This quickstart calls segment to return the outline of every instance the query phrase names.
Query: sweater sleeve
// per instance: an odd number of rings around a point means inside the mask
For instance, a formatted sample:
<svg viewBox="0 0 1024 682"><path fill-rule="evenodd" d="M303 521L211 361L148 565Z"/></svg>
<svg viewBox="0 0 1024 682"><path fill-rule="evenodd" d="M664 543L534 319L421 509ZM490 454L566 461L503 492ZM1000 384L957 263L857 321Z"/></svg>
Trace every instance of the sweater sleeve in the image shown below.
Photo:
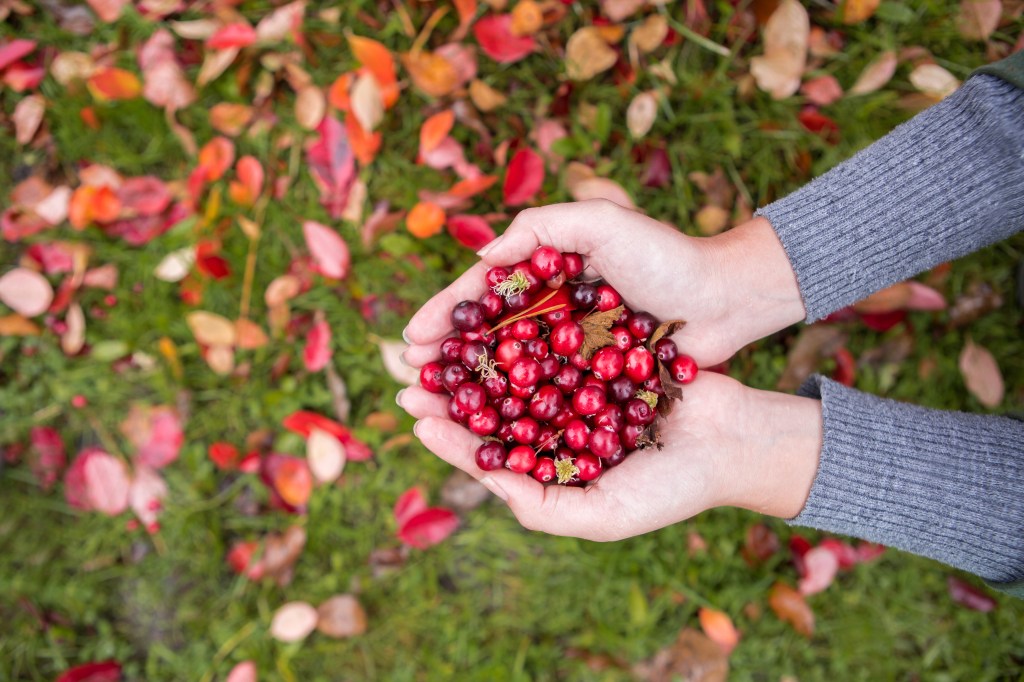
<svg viewBox="0 0 1024 682"><path fill-rule="evenodd" d="M917 116L794 193L757 211L773 225L794 269L810 323L883 287L906 279L941 262L953 259L1005 238L1024 227L1024 92L1003 79L984 74L971 77L957 92Z"/></svg>
<svg viewBox="0 0 1024 682"><path fill-rule="evenodd" d="M933 410L865 394L816 375L802 386L800 394L821 399L824 435L819 468L803 511L789 523L863 538L934 559L981 576L998 587L1019 588L1024 577L1024 422L1002 417Z"/></svg>

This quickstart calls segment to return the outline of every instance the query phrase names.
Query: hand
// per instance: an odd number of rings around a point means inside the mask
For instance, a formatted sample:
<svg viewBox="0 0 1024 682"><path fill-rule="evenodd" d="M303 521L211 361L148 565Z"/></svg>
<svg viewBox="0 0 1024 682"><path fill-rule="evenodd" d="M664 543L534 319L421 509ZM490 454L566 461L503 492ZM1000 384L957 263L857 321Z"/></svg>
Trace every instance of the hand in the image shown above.
<svg viewBox="0 0 1024 682"><path fill-rule="evenodd" d="M691 238L669 226L608 201L598 200L532 208L521 211L504 234L481 251L482 260L423 306L411 319L404 335L410 344L404 359L416 368L438 357L438 342L452 332L449 315L456 303L468 299L476 300L485 290L484 274L491 265L510 265L529 258L538 244L550 245L562 251L582 253L592 276L601 276L618 291L633 310L650 312L660 320L683 319L687 324L673 336L681 352L691 355L701 367L720 363L748 343L804 318L804 311L791 266L770 225L763 218L756 219L713 238Z"/></svg>
<svg viewBox="0 0 1024 682"><path fill-rule="evenodd" d="M785 518L793 517L802 509L815 475L821 443L820 402L811 399L751 389L730 378L714 373L701 373L694 382L684 387L684 398L665 421L659 421L663 448L632 452L619 466L605 471L597 481L585 489L541 484L527 475L501 470L486 472L476 467L474 455L482 440L446 416L447 396L432 394L417 386L401 391L398 403L419 420L414 432L429 450L475 477L507 503L519 521L528 529L598 541L618 540L661 528L721 505L738 506Z"/></svg>

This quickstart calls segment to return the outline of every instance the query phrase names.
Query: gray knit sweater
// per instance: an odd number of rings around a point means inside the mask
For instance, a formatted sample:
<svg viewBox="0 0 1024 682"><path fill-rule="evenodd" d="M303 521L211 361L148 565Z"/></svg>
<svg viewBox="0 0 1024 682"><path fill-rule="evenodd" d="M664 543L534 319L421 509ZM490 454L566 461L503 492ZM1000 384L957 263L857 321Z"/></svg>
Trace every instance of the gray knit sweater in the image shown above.
<svg viewBox="0 0 1024 682"><path fill-rule="evenodd" d="M794 268L810 323L881 288L1002 239L1024 228L1024 91L992 75L976 75L953 94L798 191L757 211L771 222ZM815 376L800 391L822 400L824 439L818 471L805 507L792 523L859 537L930 557L976 574L1022 597L1024 590L1024 423L1007 418L931 410L871 396Z"/></svg>

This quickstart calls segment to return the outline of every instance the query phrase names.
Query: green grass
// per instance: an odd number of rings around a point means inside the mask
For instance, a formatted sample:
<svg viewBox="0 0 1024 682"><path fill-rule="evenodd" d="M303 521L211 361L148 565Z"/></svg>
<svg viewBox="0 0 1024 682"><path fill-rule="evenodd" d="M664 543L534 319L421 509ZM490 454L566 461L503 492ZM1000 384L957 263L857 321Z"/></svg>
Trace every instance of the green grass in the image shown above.
<svg viewBox="0 0 1024 682"><path fill-rule="evenodd" d="M994 613L974 613L952 603L946 590L947 567L896 551L843 575L826 591L809 599L817 619L816 635L806 640L776 618L767 605L768 588L778 580L793 584L797 576L785 550L754 569L739 554L748 526L764 519L738 510L714 510L680 525L619 543L598 544L525 532L503 506L492 502L465 514L460 532L428 551L413 551L399 569L376 577L368 560L375 549L398 547L390 507L409 485L425 485L433 503L451 469L416 443L380 451L373 462L349 464L342 486L317 490L305 518L247 511L267 494L255 478L217 472L205 452L215 439L239 443L255 428L274 428L277 451L302 453L298 438L279 432L280 419L299 407L330 413L330 394L322 378L301 371L301 340L280 339L246 357L253 362L248 380L218 378L207 368L187 327L177 289L151 274L163 255L196 239L188 225L135 250L90 231L60 230L60 237L90 244L95 263L115 263L120 268L119 303L104 320L89 317L88 342L117 342L157 360L152 368L113 372L109 359L65 358L52 335L26 340L0 338L0 445L22 441L35 424L58 427L71 453L98 441L96 423L112 435L134 401L190 406L182 458L165 471L171 491L158 539L125 530L125 519L69 511L59 491L41 493L26 467L7 467L0 482L0 680L52 680L69 665L113 657L123 662L128 680L221 680L236 661L254 658L263 680L629 680L631 666L671 643L682 627L697 627L697 609L707 605L728 612L744 636L730 660L734 680L995 680L1019 680L1024 662L1024 602L1000 596ZM671 61L679 78L647 140L664 144L672 163L672 184L658 190L640 187L623 121L630 94L659 84L644 71L626 96L605 77L575 86L571 103L603 107L608 125L589 130L570 117L568 149L623 185L648 214L695 233L692 217L704 199L686 175L721 167L757 206L785 194L863 147L912 114L899 103L911 91L906 63L880 93L842 100L827 109L843 133L834 147L800 128L798 98L776 102L759 92L743 98L737 83L760 48L756 41L725 58L687 40L656 55ZM347 384L358 434L377 449L392 436L362 425L371 412L392 412L406 434L413 422L393 404L398 386L387 376L369 334L396 339L412 311L471 263L473 256L444 235L420 242L401 229L364 250L355 224L337 225L353 250L353 273L340 288L316 287L295 301L296 313L323 310L334 331L335 367ZM912 315L912 348L904 361L858 371L860 389L937 408L986 411L966 390L955 363L968 336L997 356L1009 391L1000 412L1021 414L1024 404L1023 304L1016 295L1024 238L1019 236L956 262L943 289L950 301L976 282L986 282L1003 294L1004 306L964 328L952 328L945 313ZM84 90L74 94L48 79L42 86L53 145L42 149L18 148L11 134L0 136L0 195L32 171L71 181L85 160L108 164L127 175L153 174L169 180L186 178L191 163L159 111L141 100L97 106L104 126L94 133L81 124L79 109L93 102ZM844 28L845 48L813 73L833 73L847 88L879 50L923 46L959 78L986 61L984 47L957 36L952 2L884 3L870 23ZM411 89L385 120L383 153L363 174L370 198L408 209L422 188L444 189L450 178L415 164L418 129L430 102ZM510 96L506 108L481 117L498 142L528 132L562 76L562 64L547 50L517 64L501 67L480 55L480 77ZM358 593L370 616L367 635L341 643L315 635L299 646L277 643L266 633L274 608L291 599L318 602L346 590ZM287 197L268 208L256 277L254 319L265 319L261 293L302 246L301 219L327 220L308 174L302 170ZM287 588L235 578L223 558L230 544L292 524L305 524L310 539ZM132 14L86 38L69 37L42 12L0 26L0 36L31 35L44 44L86 51L103 41L134 47L156 27ZM340 27L308 16L305 29L339 38L344 25L402 52L411 46L394 11L384 17L373 2L343 3ZM794 327L741 351L730 365L733 375L756 387L772 388L781 375ZM201 92L199 103L178 115L202 144L213 135L206 111L218 101L249 101L252 83L237 84L232 70ZM237 231L228 231L223 246L235 274L207 288L202 309L236 316L246 244ZM293 151L276 151L274 137L285 129L298 136L287 91L273 103L280 122L271 135L238 139L238 151L287 168ZM344 44L314 46L313 80L324 86L353 64ZM852 325L848 347L857 356L897 336ZM175 341L185 370L180 383L160 359L156 344L163 335ZM709 39L732 48L726 29L732 5L708 2L716 21ZM373 323L362 318L359 299L369 293L386 303ZM569 198L559 178L548 176L542 202ZM578 3L560 31L563 39L589 18ZM473 212L503 210L498 189L475 202ZM292 352L288 373L274 381L269 369L282 353ZM1012 45L1024 24L1017 19L993 38ZM692 556L686 551L690 532L700 533L709 548ZM249 17L263 16L270 4L246 1L240 8ZM20 249L9 245L0 254L3 271L16 263ZM361 24L359 10L383 20L377 32ZM469 148L476 135L459 124L453 134ZM785 543L794 531L779 521L767 521ZM430 8L406 2L418 27ZM82 307L102 306L100 292L85 292ZM933 373L923 379L917 370L924 359L936 361ZM90 399L85 411L68 407L76 393ZM455 28L451 15L436 29L440 37ZM18 98L10 93L0 104L9 115ZM812 22L832 27L814 4ZM136 68L127 49L117 63ZM801 155L810 160L809 173L798 170ZM610 664L588 667L587 656Z"/></svg>

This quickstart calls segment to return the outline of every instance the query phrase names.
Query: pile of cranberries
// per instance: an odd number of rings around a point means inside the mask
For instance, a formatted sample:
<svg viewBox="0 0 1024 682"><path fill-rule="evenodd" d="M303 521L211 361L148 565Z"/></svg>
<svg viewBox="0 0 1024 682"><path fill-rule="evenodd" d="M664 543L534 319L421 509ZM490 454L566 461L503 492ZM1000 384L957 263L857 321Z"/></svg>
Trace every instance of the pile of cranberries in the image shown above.
<svg viewBox="0 0 1024 682"><path fill-rule="evenodd" d="M614 288L600 281L585 281L583 257L576 253L562 253L549 246L539 246L530 259L509 267L490 267L485 277L488 290L476 301L461 301L451 311L451 322L458 335L447 338L440 345L440 360L421 367L420 384L432 393L449 394L448 415L486 440L476 452L476 464L483 470L507 469L532 475L538 481L580 486L599 477L605 467L617 466L629 453L657 441L652 426L669 399L662 381L668 378L683 385L695 379L697 368L693 358L679 353L675 343L663 335L666 330L650 313L629 311Z"/></svg>

